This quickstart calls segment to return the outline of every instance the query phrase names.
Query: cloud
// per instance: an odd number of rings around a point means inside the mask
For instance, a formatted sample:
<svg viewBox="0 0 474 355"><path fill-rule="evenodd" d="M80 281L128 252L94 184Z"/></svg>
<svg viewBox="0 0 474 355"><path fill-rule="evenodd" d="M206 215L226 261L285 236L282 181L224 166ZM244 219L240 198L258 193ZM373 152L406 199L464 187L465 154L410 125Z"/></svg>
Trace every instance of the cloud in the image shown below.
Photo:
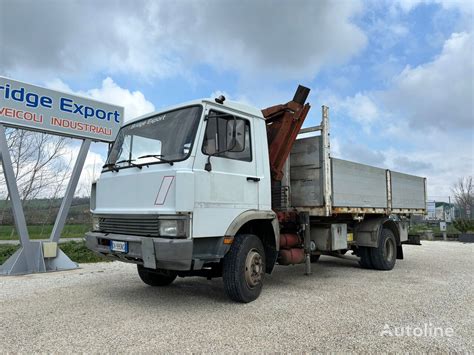
<svg viewBox="0 0 474 355"><path fill-rule="evenodd" d="M58 90L92 98L101 101L125 107L125 120L137 117L155 110L154 104L146 99L142 92L138 91L132 91L120 87L109 77L108 77L102 81L102 86L99 88L95 88L84 91L74 91L65 83L59 79L55 79L46 83L46 87L54 90Z"/></svg>
<svg viewBox="0 0 474 355"><path fill-rule="evenodd" d="M346 123L350 123L349 120L357 124L357 126L362 128L365 133L370 133L373 126L380 123L385 114L379 107L378 99L374 92L358 92L352 96L342 97L332 90L320 90L314 93L311 93L308 101L313 103L320 103L330 107L330 116L337 120L339 124L344 122L341 121L347 120ZM314 124L319 124L320 115L319 112L313 112L319 109L314 104L310 116L316 117Z"/></svg>
<svg viewBox="0 0 474 355"><path fill-rule="evenodd" d="M352 140L345 140L343 144L338 143L337 146L338 152L331 155L337 157L339 156L343 159L365 164L371 165L379 167L384 167L386 159L384 152L371 148L365 144L356 142Z"/></svg>
<svg viewBox="0 0 474 355"><path fill-rule="evenodd" d="M332 137L356 137L355 140L340 144L338 156L344 159L385 167L398 171L428 177L428 195L447 198L451 193L451 187L458 177L472 175L474 171L474 95L473 80L474 76L472 54L474 50L472 33L452 33L445 43L439 55L429 62L413 67L408 66L396 75L386 90L361 92L344 99L326 91L325 96L335 110L335 119L339 116L347 117L362 127L377 127L377 138L373 135L362 136L353 134L354 130L346 125L335 125ZM374 114L362 115L364 106L368 107L367 112ZM360 120L360 117L373 117L367 121Z"/></svg>
<svg viewBox="0 0 474 355"><path fill-rule="evenodd" d="M340 105L342 109L346 110L350 118L355 121L361 124L364 128L368 130L373 123L377 120L380 114L378 109L376 105L373 101L367 94L358 93L352 97L347 97Z"/></svg>
<svg viewBox="0 0 474 355"><path fill-rule="evenodd" d="M425 5L436 4L440 6L445 9L456 9L464 13L472 13L474 9L474 6L471 0L396 0L392 2L392 5L398 6L399 8L405 12L409 12L418 6L423 4Z"/></svg>
<svg viewBox="0 0 474 355"><path fill-rule="evenodd" d="M343 63L356 54L365 46L367 39L362 31L352 20L363 11L360 1L345 0L335 3L328 0L314 1L281 1L277 6L270 0L255 1L211 0L203 2L177 2L144 0L129 2L114 0L100 1L85 0L80 2L55 0L49 1L46 11L44 2L21 0L17 1L3 1L0 6L0 50L2 57L0 64L0 73L12 75L28 71L48 76L65 77L91 75L96 72L137 74L144 78L178 76L191 76L192 68L202 64L211 65L218 70L236 70L250 77L257 75L278 76L279 80L312 77L324 66Z"/></svg>
<svg viewBox="0 0 474 355"><path fill-rule="evenodd" d="M407 66L393 81L393 88L382 94L382 100L390 111L406 118L412 127L420 129L428 129L433 128L444 130L472 128L474 117L474 89L473 85L474 69L473 55L474 51L474 42L472 33L453 33L449 39L445 41L441 54L432 61L415 67Z"/></svg>
<svg viewBox="0 0 474 355"><path fill-rule="evenodd" d="M422 173L427 171L433 168L433 164L431 162L427 161L414 160L405 156L396 156L393 160L393 164L395 169L401 171L408 170L413 173Z"/></svg>

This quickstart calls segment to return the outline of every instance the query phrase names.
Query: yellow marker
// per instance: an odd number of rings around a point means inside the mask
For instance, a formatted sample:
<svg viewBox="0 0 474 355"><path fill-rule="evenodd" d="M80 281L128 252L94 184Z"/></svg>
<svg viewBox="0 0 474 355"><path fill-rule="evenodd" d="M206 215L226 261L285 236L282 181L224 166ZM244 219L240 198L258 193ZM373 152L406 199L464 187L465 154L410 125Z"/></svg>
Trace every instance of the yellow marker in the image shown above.
<svg viewBox="0 0 474 355"><path fill-rule="evenodd" d="M353 233L347 233L347 241L353 241Z"/></svg>

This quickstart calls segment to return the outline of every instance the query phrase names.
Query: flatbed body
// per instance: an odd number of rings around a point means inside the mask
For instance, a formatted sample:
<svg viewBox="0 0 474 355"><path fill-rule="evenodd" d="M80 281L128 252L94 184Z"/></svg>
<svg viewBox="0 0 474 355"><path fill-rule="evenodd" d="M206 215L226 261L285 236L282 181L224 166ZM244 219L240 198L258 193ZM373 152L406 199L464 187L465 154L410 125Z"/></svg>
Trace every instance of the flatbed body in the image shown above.
<svg viewBox="0 0 474 355"><path fill-rule="evenodd" d="M422 177L401 173L381 168L350 161L329 157L323 145L321 136L313 136L296 140L290 155L285 173L289 175L289 186L290 206L300 211L307 211L312 216L326 216L345 213L358 214L424 214L425 210L426 179ZM324 174L325 158L327 160L329 175Z"/></svg>

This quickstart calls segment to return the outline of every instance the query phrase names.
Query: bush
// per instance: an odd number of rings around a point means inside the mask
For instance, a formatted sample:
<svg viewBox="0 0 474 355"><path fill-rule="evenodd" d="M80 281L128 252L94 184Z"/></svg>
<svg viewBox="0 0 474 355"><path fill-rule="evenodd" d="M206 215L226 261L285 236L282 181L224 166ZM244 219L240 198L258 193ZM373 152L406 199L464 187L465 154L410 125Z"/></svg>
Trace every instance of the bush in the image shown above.
<svg viewBox="0 0 474 355"><path fill-rule="evenodd" d="M67 255L68 255L71 260L78 263L92 263L97 262L112 261L104 257L100 256L87 249L84 242L79 242L72 241L64 243L59 245L60 249Z"/></svg>
<svg viewBox="0 0 474 355"><path fill-rule="evenodd" d="M19 249L19 245L0 245L0 265L2 264L12 255Z"/></svg>
<svg viewBox="0 0 474 355"><path fill-rule="evenodd" d="M474 220L466 219L456 219L453 223L456 229L457 229L463 233L463 234L469 232L474 232Z"/></svg>

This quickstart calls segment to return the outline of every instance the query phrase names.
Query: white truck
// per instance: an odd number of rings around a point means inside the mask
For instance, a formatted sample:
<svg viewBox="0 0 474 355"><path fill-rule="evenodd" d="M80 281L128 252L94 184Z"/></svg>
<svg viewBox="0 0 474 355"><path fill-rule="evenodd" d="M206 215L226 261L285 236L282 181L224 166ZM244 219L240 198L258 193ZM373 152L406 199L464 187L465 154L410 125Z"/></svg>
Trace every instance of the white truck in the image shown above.
<svg viewBox="0 0 474 355"><path fill-rule="evenodd" d="M310 89L300 86L291 102L261 110L242 104L228 101L223 97L193 101L134 119L123 126L109 151L108 158L98 181L92 185L91 208L94 226L86 235L86 244L89 249L115 260L137 264L139 277L150 286L165 286L171 284L177 276L222 277L225 291L231 299L240 302L251 302L261 294L265 273L271 273L275 265L306 264L305 273L311 273L311 264L323 254L339 256L350 250L359 257L361 267L391 271L397 259L403 259L402 244L408 241L407 217L412 214L425 214L426 182L424 178L337 159L330 157L328 110L325 106L320 126L300 129L311 105L305 103Z"/></svg>

